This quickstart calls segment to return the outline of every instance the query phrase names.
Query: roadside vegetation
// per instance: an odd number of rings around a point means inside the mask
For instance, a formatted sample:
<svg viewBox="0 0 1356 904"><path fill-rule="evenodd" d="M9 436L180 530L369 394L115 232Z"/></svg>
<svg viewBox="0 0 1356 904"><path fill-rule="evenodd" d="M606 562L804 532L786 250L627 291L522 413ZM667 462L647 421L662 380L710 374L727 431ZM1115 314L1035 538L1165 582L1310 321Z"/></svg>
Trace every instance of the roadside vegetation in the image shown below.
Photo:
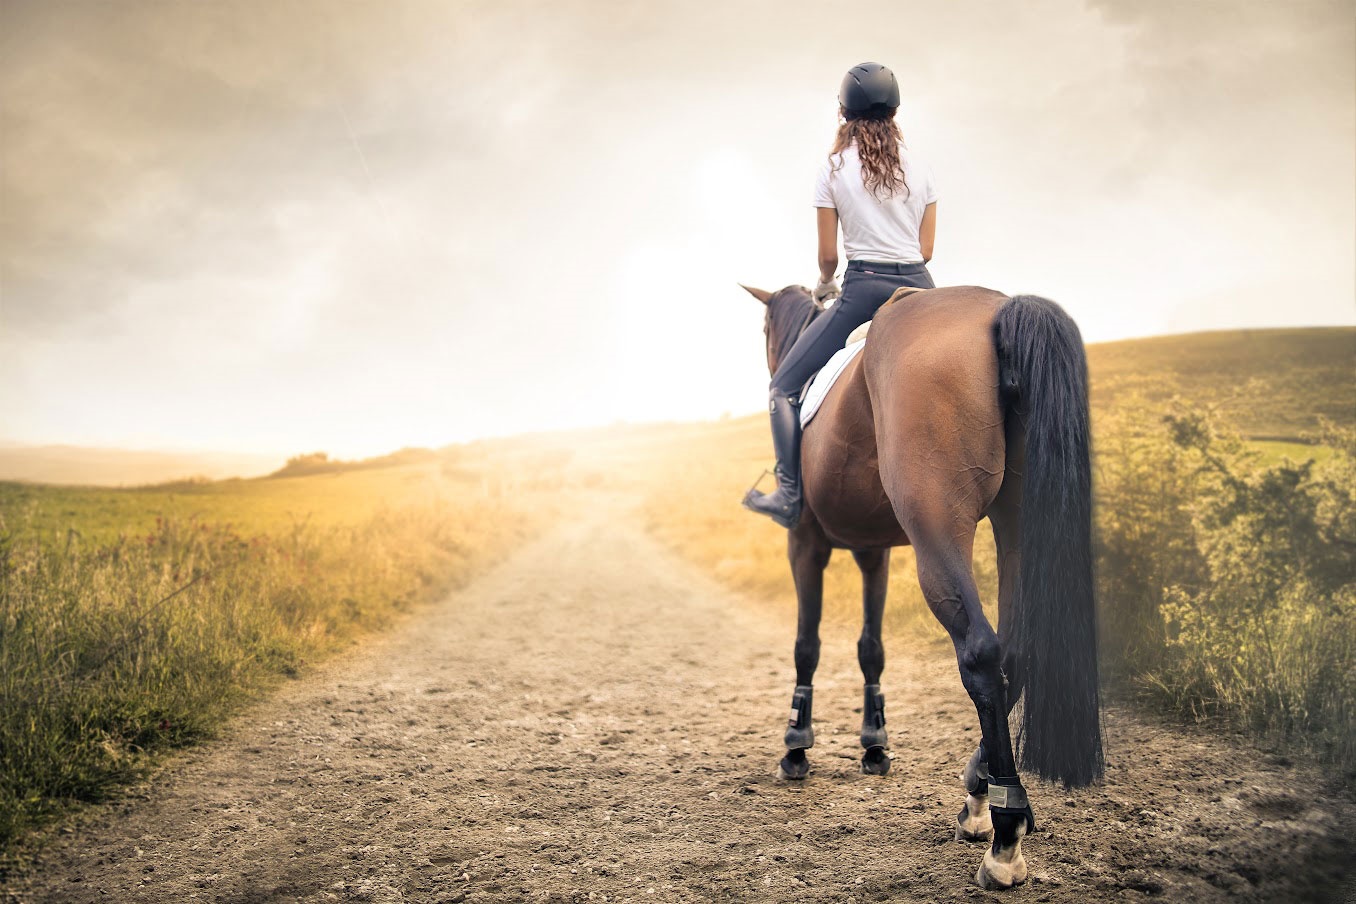
<svg viewBox="0 0 1356 904"><path fill-rule="evenodd" d="M546 515L525 516L507 501L529 489L541 509L543 488L560 480L540 467L519 468L520 478L496 470L500 455L467 453L463 447L403 467L326 467L308 476L177 484L121 490L0 483L0 869L26 833L83 803L107 799L156 763L156 753L209 738L228 715L271 686L473 576L528 536Z"/></svg>
<svg viewBox="0 0 1356 904"><path fill-rule="evenodd" d="M1137 692L1190 718L1224 718L1264 741L1296 746L1342 766L1356 779L1356 474L1356 429L1324 420L1315 434L1324 455L1275 461L1246 441L1221 416L1177 404L1164 413L1130 405L1103 417L1098 492L1098 571L1103 609L1103 651L1115 674Z"/></svg>

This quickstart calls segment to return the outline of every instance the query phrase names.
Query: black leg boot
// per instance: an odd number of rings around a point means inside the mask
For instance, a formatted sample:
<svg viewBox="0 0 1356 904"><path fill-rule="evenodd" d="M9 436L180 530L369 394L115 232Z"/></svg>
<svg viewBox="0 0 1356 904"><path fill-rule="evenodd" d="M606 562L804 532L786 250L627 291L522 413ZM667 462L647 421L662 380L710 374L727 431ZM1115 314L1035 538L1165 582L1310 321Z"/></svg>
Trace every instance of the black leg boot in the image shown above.
<svg viewBox="0 0 1356 904"><path fill-rule="evenodd" d="M776 465L774 472L778 486L773 492L764 494L751 489L742 502L746 508L769 516L784 528L793 529L799 521L802 505L800 473L800 440L801 436L799 403L775 390L770 396L770 417Z"/></svg>

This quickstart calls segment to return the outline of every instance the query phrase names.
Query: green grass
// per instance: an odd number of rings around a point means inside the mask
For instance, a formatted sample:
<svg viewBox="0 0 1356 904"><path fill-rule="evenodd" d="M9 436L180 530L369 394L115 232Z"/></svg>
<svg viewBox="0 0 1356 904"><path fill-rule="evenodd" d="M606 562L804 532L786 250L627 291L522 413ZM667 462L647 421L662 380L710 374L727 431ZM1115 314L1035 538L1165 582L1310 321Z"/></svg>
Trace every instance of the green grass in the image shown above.
<svg viewBox="0 0 1356 904"><path fill-rule="evenodd" d="M1330 461L1334 453L1332 448L1324 445L1273 440L1253 440L1248 444L1260 454L1262 463L1269 465L1278 465L1287 460L1294 462L1314 461L1317 465Z"/></svg>

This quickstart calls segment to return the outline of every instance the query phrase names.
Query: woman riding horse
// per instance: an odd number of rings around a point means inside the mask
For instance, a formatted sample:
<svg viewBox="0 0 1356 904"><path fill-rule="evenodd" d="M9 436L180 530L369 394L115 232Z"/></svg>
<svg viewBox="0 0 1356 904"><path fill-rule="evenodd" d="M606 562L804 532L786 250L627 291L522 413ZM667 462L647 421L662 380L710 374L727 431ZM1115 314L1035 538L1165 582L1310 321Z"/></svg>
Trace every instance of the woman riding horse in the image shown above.
<svg viewBox="0 0 1356 904"><path fill-rule="evenodd" d="M934 284L925 264L932 258L936 218L936 190L930 167L904 145L895 117L901 98L895 74L879 63L867 62L854 67L844 76L839 95L841 122L832 151L820 169L814 200L817 211L820 281L813 294L817 303L838 299L826 313L813 319L780 362L770 383L770 416L775 457L776 490L766 494L751 490L744 500L746 508L768 515L786 529L794 528L802 512L799 395L805 384L843 344L854 328L871 319L878 308L900 287L932 288ZM838 228L841 224L848 263L841 293L836 282Z"/></svg>
<svg viewBox="0 0 1356 904"><path fill-rule="evenodd" d="M863 577L863 629L857 648L863 679L861 769L882 776L890 769L881 678L886 659L881 634L891 548L912 546L922 595L953 644L962 684L974 704L982 737L962 775L966 800L956 819L957 840L989 840L975 879L985 888L1011 888L1028 876L1021 839L1035 829L1035 816L1018 768L1074 788L1096 781L1103 771L1091 530L1092 480L1086 353L1077 325L1059 305L1047 299L968 286L933 289L924 264L931 254L935 193L925 167L899 145L893 118L899 90L885 67L865 63L848 74L840 98L846 122L821 179L819 202L821 281L814 295L798 285L771 292L745 287L764 305L778 489L767 495L750 494L745 504L788 527L788 555L797 596L796 677L778 775L796 781L810 774L809 750L814 746L813 681L819 660L824 571L834 549L850 549ZM857 325L873 317L869 338L824 396L801 442L794 394ZM971 566L976 529L986 519L993 530L999 581L996 630L984 610ZM826 311L820 300L834 294L836 224L841 217L850 262L841 299ZM1015 735L1008 719L1021 700Z"/></svg>

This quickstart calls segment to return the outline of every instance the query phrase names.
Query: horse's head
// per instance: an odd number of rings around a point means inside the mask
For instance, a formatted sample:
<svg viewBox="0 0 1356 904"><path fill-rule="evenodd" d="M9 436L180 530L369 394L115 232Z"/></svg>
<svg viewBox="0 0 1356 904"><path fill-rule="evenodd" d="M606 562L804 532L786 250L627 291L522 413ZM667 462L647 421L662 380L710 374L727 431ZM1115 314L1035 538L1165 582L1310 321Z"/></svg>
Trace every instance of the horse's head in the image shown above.
<svg viewBox="0 0 1356 904"><path fill-rule="evenodd" d="M809 290L802 286L788 286L776 292L771 292L740 285L765 306L765 326L766 346L769 372L773 373L782 359L805 327L824 308L815 302Z"/></svg>

